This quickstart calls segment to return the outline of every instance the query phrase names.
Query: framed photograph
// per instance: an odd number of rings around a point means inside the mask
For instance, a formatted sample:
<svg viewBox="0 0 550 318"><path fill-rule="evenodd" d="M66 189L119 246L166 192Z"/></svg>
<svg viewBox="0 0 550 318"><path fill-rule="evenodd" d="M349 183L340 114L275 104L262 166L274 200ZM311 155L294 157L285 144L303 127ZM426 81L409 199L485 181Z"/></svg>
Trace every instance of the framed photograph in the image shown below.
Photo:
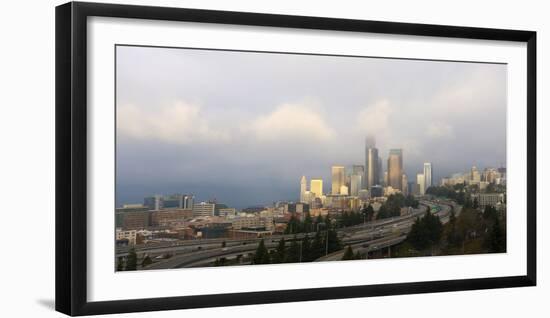
<svg viewBox="0 0 550 318"><path fill-rule="evenodd" d="M536 32L526 31L174 8L72 2L56 7L56 310L71 315L86 315L480 289L536 285Z"/></svg>

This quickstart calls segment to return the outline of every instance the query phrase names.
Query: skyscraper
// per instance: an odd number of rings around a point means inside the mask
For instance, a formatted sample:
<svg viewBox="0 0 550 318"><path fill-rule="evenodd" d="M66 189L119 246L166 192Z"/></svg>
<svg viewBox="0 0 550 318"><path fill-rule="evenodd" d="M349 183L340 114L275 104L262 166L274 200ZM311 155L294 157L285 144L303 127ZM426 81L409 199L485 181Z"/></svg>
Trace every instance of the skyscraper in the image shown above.
<svg viewBox="0 0 550 318"><path fill-rule="evenodd" d="M305 194L307 190L307 180L305 176L302 176L300 183L300 202L305 202Z"/></svg>
<svg viewBox="0 0 550 318"><path fill-rule="evenodd" d="M402 191L403 195L408 195L409 191L408 186L408 179L406 174L403 174L402 177Z"/></svg>
<svg viewBox="0 0 550 318"><path fill-rule="evenodd" d="M402 149L390 149L388 160L388 185L395 189L402 190L403 161Z"/></svg>
<svg viewBox="0 0 550 318"><path fill-rule="evenodd" d="M423 195L425 194L425 177L423 173L419 173L418 175L417 173L417 180L418 190L418 194Z"/></svg>
<svg viewBox="0 0 550 318"><path fill-rule="evenodd" d="M473 166L471 169L471 175L470 177L471 183L479 183L481 180L481 175L479 171L476 166Z"/></svg>
<svg viewBox="0 0 550 318"><path fill-rule="evenodd" d="M353 196L358 196L361 189L362 181L362 175L360 174L353 174L351 175L350 188L350 195Z"/></svg>
<svg viewBox="0 0 550 318"><path fill-rule="evenodd" d="M424 177L425 187L424 191L428 189L429 187L433 185L432 172L432 164L428 162L425 162L424 165Z"/></svg>
<svg viewBox="0 0 550 318"><path fill-rule="evenodd" d="M332 166L332 189L331 193L334 194L340 194L340 190L343 185L345 185L345 175L346 177L345 171L345 167L343 166Z"/></svg>
<svg viewBox="0 0 550 318"><path fill-rule="evenodd" d="M314 197L320 198L323 194L323 180L320 178L312 178L310 182L310 192L314 194L316 196Z"/></svg>
<svg viewBox="0 0 550 318"><path fill-rule="evenodd" d="M383 169L382 168L382 159L379 155L378 159L377 168L377 172L378 176L377 183L375 183L379 185L384 183L385 181L385 173Z"/></svg>
<svg viewBox="0 0 550 318"><path fill-rule="evenodd" d="M363 165L353 165L352 168L352 174L363 175L365 170Z"/></svg>
<svg viewBox="0 0 550 318"><path fill-rule="evenodd" d="M365 153L365 176L364 185L367 189L379 183L379 167L378 163L379 161L378 154L378 150L375 146L375 140L373 136L369 136L366 138Z"/></svg>

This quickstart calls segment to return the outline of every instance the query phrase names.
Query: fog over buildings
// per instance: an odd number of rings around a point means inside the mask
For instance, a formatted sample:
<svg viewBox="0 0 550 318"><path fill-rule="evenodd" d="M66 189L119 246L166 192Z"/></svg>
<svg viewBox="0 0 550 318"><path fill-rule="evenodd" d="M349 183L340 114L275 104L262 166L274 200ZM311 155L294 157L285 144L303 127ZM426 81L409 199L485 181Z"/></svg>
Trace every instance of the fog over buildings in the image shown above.
<svg viewBox="0 0 550 318"><path fill-rule="evenodd" d="M238 208L281 200L297 200L302 175L324 179L324 192L330 192L331 166L343 166L350 171L353 165L365 165L365 136L375 136L378 160L382 162L381 178L386 170L390 149L402 149L402 168L410 181L424 171L424 162L432 162L431 177L435 185L443 176L477 167L495 167L506 163L506 65L469 63L240 52L134 47L117 47L117 203L141 202L144 196L159 193L194 193L198 200L214 199Z"/></svg>

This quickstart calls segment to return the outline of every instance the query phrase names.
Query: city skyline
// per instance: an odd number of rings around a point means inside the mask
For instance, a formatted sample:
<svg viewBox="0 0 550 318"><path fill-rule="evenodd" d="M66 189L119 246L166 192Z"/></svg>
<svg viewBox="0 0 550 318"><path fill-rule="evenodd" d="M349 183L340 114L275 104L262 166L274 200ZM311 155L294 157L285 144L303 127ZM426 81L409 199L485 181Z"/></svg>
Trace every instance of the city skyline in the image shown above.
<svg viewBox="0 0 550 318"><path fill-rule="evenodd" d="M137 202L145 196L157 193L196 193L200 200L214 199L238 207L295 199L300 189L299 178L307 171L310 176L331 180L331 165L341 165L348 169L365 161L365 136L376 135L377 158L383 163L380 175L386 170L389 149L403 148L403 170L412 182L426 161L434 163L433 183L452 173L470 169L473 164L479 167L495 167L506 165L505 128L506 69L505 65L318 56L300 56L276 54L154 48L117 47L117 203ZM424 76L422 81L414 80L419 71ZM466 137L476 134L475 140ZM207 77L209 82L198 80Z"/></svg>

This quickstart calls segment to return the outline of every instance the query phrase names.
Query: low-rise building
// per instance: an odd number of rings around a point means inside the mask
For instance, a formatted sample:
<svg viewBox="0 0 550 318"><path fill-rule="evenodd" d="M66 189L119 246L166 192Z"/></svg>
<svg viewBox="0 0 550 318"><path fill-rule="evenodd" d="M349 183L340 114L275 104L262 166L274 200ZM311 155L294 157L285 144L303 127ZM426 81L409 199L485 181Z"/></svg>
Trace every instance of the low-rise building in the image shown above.
<svg viewBox="0 0 550 318"><path fill-rule="evenodd" d="M189 209L164 209L166 210L152 211L151 214L151 225L154 226L164 227L171 226L180 226L184 224L185 220L193 217L193 211Z"/></svg>
<svg viewBox="0 0 550 318"><path fill-rule="evenodd" d="M193 216L197 217L214 216L215 208L215 203L201 202L199 203L195 203L193 206Z"/></svg>
<svg viewBox="0 0 550 318"><path fill-rule="evenodd" d="M116 238L117 244L123 244L125 240L126 241L127 245L134 246L136 243L137 230L124 230L120 228L116 228Z"/></svg>
<svg viewBox="0 0 550 318"><path fill-rule="evenodd" d="M476 194L472 195L473 198L477 198L478 200L478 204L482 209L486 206L492 206L496 207L499 205L504 203L505 198L503 193L479 193L481 194Z"/></svg>
<svg viewBox="0 0 550 318"><path fill-rule="evenodd" d="M219 216L222 217L235 216L236 214L236 209L234 208L223 208L219 209Z"/></svg>
<svg viewBox="0 0 550 318"><path fill-rule="evenodd" d="M255 228L263 228L267 231L273 231L273 217L264 217L252 214L248 214L248 215L236 217L230 220L232 224L233 229L236 230Z"/></svg>

